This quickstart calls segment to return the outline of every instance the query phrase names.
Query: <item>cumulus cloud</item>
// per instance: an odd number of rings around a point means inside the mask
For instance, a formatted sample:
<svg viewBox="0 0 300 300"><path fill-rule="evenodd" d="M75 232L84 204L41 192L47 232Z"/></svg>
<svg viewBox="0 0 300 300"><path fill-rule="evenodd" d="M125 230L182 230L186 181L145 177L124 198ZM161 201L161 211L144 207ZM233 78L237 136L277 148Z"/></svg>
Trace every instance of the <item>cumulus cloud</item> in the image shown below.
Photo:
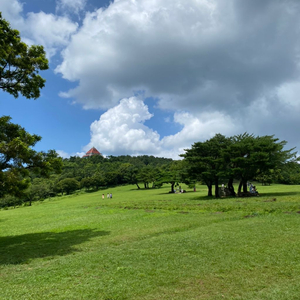
<svg viewBox="0 0 300 300"><path fill-rule="evenodd" d="M299 13L299 6L296 1L264 1L264 5L257 1L246 1L230 0L225 2L220 0L166 0L162 2L157 0L142 0L138 1L125 0L113 2L107 9L101 9L87 14L82 27L74 36L71 43L63 54L63 62L57 69L66 79L80 82L77 88L63 94L73 97L87 108L110 107L115 106L120 98L131 95L135 90L145 90L147 95L158 97L160 108L201 110L211 108L225 111L242 108L285 81L293 79L300 72L297 63L298 59L299 39L295 37L300 24Z"/></svg>
<svg viewBox="0 0 300 300"><path fill-rule="evenodd" d="M43 12L37 13L29 13L25 22L26 26L24 32L34 40L34 42L43 45L46 49L47 55L50 57L54 55L58 49L67 46L70 40L72 34L76 32L78 24L74 23L67 17L56 16L52 14L47 14Z"/></svg>
<svg viewBox="0 0 300 300"><path fill-rule="evenodd" d="M67 12L72 12L76 14L77 14L84 9L87 2L87 0L57 0L56 10L58 11Z"/></svg>
<svg viewBox="0 0 300 300"><path fill-rule="evenodd" d="M2 16L3 17L10 21L11 25L14 27L18 27L22 25L22 19L20 19L20 15L23 10L23 5L17 0L0 0L0 4Z"/></svg>
<svg viewBox="0 0 300 300"><path fill-rule="evenodd" d="M179 154L183 153L185 148L190 147L195 141L208 139L212 137L217 133L230 134L236 133L238 129L230 117L220 113L209 113L193 114L185 112L179 112L174 115L174 122L182 125L182 130L174 135L167 136L163 138L149 127L145 126L144 122L153 117L146 106L143 101L135 97L121 99L120 104L101 115L100 119L92 123L91 128L91 138L90 142L84 149L86 151L92 147L96 147L100 152L109 155L119 155L124 154L135 155L150 154L162 157L170 157L175 159L179 159Z"/></svg>
<svg viewBox="0 0 300 300"><path fill-rule="evenodd" d="M22 40L29 44L40 44L44 46L48 57L49 58L56 54L58 50L60 50L68 45L72 34L76 32L78 24L72 21L67 16L59 16L52 14L48 14L42 11L38 13L29 12L25 17L22 15L23 11L23 6L18 0L0 0L1 8L4 17L10 21L12 27L17 29L21 32Z"/></svg>
<svg viewBox="0 0 300 300"><path fill-rule="evenodd" d="M86 108L110 108L116 106L121 98L130 96L139 91L144 91L145 97L156 97L158 108L175 112L175 121L181 122L186 113L190 115L190 126L186 119L184 129L176 135L161 139L157 151L167 150L180 138L208 137L217 131L239 133L246 131L256 134L278 134L280 138L290 138L291 143L299 143L293 129L300 126L300 121L296 116L299 109L297 96L300 76L299 67L299 57L300 41L298 32L300 25L300 2L295 0L280 1L274 0L259 1L219 0L137 0L113 1L107 8L86 14L83 24L63 53L63 61L56 70L66 79L79 82L77 87L61 94L66 97L71 97Z"/></svg>
<svg viewBox="0 0 300 300"><path fill-rule="evenodd" d="M139 154L158 153L160 147L159 134L146 126L143 123L152 117L143 101L133 97L120 100L120 104L101 115L100 119L91 124L91 142L84 148L87 150L94 146L101 152L112 155L127 154Z"/></svg>

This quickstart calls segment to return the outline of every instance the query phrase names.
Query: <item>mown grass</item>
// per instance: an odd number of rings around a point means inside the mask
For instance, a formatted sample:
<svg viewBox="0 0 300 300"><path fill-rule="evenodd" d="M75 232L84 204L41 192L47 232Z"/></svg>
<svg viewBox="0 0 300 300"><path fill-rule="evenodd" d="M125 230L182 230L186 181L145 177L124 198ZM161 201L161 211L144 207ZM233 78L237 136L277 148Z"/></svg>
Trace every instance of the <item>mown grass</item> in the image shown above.
<svg viewBox="0 0 300 300"><path fill-rule="evenodd" d="M0 299L101 299L105 300L134 299L241 299L299 299L300 291L300 215L299 186L274 185L266 187L259 187L260 197L209 199L205 196L207 191L205 186L198 186L196 192L189 191L183 194L168 194L169 186L160 189L136 190L134 186L119 187L105 191L54 198L28 207L0 211ZM101 199L102 192L113 192L113 199Z"/></svg>

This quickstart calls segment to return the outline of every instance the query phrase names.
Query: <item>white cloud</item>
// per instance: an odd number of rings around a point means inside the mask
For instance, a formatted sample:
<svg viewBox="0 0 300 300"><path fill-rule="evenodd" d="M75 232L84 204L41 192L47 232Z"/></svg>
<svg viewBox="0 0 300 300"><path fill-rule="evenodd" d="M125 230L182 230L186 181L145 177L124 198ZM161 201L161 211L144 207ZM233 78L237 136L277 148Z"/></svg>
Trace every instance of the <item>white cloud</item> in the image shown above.
<svg viewBox="0 0 300 300"><path fill-rule="evenodd" d="M297 63L298 59L299 40L297 32L300 22L298 15L300 10L296 1L266 1L262 4L257 1L245 1L242 6L239 0L195 0L142 0L138 1L124 0L111 3L109 7L86 15L83 25L73 37L71 43L63 53L63 62L57 69L66 79L79 82L78 87L63 94L66 96L73 97L86 108L109 108L117 104L119 99L131 96L135 90L146 90L146 95L160 98L160 108L200 111L207 108L229 112L233 109L241 109L284 82L293 79L299 72Z"/></svg>
<svg viewBox="0 0 300 300"><path fill-rule="evenodd" d="M78 24L72 21L67 17L56 16L52 14L48 14L42 11L38 13L29 12L25 17L22 16L23 10L23 6L18 0L0 0L1 10L3 13L3 17L9 20L12 27L19 30L23 41L30 45L33 44L40 44L44 46L49 59L59 50L67 46L70 41L71 35L77 31Z"/></svg>
<svg viewBox="0 0 300 300"><path fill-rule="evenodd" d="M160 150L159 134L142 124L153 116L148 112L148 107L143 102L134 97L126 99L121 99L120 104L101 115L100 119L91 124L91 142L84 148L87 150L94 146L102 153L113 155L133 153L137 154L156 153Z"/></svg>
<svg viewBox="0 0 300 300"><path fill-rule="evenodd" d="M72 34L76 32L78 25L66 17L62 17L56 16L52 14L47 14L43 12L37 13L29 13L27 16L25 33L32 38L35 42L44 46L48 55L50 57L56 53L57 49L67 46L70 40Z"/></svg>
<svg viewBox="0 0 300 300"><path fill-rule="evenodd" d="M101 115L99 121L92 122L91 129L91 142L83 148L87 150L94 146L100 151L108 155L137 155L146 154L179 159L178 155L184 152L184 149L189 147L196 141L209 139L217 133L228 134L236 133L238 129L229 117L220 113L204 113L197 115L183 112L174 114L174 122L181 124L183 128L181 131L174 135L167 136L161 139L159 134L143 124L152 117L143 101L133 97L120 100L120 104Z"/></svg>
<svg viewBox="0 0 300 300"><path fill-rule="evenodd" d="M215 134L220 133L227 135L235 134L240 129L230 117L218 112L208 113L203 113L194 115L191 113L184 112L186 113L175 113L174 118L174 122L178 123L183 125L183 129L175 135L167 136L162 139L162 143L165 149L182 148L190 147L190 145L197 141L203 141L212 138Z"/></svg>
<svg viewBox="0 0 300 300"><path fill-rule="evenodd" d="M84 152L68 153L62 150L56 150L56 151L60 157L64 158L68 158L72 156L76 156L81 157L86 154L84 153L86 152Z"/></svg>
<svg viewBox="0 0 300 300"><path fill-rule="evenodd" d="M87 2L87 0L57 0L57 4L56 9L58 11L69 12L73 12L76 14L77 14L84 9Z"/></svg>
<svg viewBox="0 0 300 300"><path fill-rule="evenodd" d="M21 24L22 26L22 18L20 21L20 13L22 12L23 8L23 6L19 1L15 0L0 0L0 4L2 16L3 17L8 20L13 27L19 27Z"/></svg>

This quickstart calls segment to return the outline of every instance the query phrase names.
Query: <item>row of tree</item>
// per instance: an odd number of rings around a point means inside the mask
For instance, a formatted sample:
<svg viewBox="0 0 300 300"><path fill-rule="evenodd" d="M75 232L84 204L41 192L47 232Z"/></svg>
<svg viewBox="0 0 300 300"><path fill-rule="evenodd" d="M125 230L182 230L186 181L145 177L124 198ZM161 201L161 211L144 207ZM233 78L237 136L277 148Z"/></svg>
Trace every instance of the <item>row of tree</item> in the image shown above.
<svg viewBox="0 0 300 300"><path fill-rule="evenodd" d="M188 173L190 177L203 182L208 186L208 195L212 196L212 186L215 185L215 196L219 198L219 186L220 182L227 182L227 189L230 195L236 195L233 184L234 180L239 180L238 193L240 195L247 193L247 181L255 179L260 180L263 182L269 182L272 180L280 179L280 172L282 168L286 170L293 169L299 171L296 154L293 149L285 150L286 141L280 141L273 136L255 136L246 133L227 138L219 133L207 141L194 143L190 149L185 149L186 153L181 155L188 166Z"/></svg>
<svg viewBox="0 0 300 300"><path fill-rule="evenodd" d="M274 181L288 184L300 184L300 166L297 162L296 155L293 149L285 150L286 141L280 141L272 136L257 137L245 133L245 134L229 137L218 134L204 142L198 142L192 145L191 149L186 149L182 155L183 159L179 161L151 156L141 156L135 157L127 156L109 157L95 156L82 158L74 157L62 160L51 153L51 164L30 170L30 166L26 164L25 170L21 168L12 170L18 173L19 178L12 181L12 188L5 193L10 195L0 199L0 207L35 201L62 194L68 194L83 189L88 192L119 185L130 184L136 185L137 189L158 188L165 184L170 184L170 192L174 191L176 185L183 183L193 186L198 182L205 183L208 188L208 197L213 195L213 184L215 188L215 197L219 197L219 186L225 183L228 196L247 194L247 181L257 180L267 185ZM2 174L9 178L13 164L10 169L6 169ZM234 188L234 181L239 183L237 193ZM10 163L14 162L12 156L10 156ZM61 174L55 174L60 170ZM20 162L20 155L17 160ZM57 169L52 168L57 165Z"/></svg>

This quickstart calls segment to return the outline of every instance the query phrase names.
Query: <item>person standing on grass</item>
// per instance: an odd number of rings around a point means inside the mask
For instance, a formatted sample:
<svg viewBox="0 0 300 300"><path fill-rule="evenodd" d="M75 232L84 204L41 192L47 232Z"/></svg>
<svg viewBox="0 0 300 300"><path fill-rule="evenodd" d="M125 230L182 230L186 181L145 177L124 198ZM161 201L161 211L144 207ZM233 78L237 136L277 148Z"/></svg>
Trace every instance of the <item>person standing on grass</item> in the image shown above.
<svg viewBox="0 0 300 300"><path fill-rule="evenodd" d="M110 198L110 194L108 192L107 194L107 198Z"/></svg>
<svg viewBox="0 0 300 300"><path fill-rule="evenodd" d="M112 198L112 193L110 193L110 198Z"/></svg>
<svg viewBox="0 0 300 300"><path fill-rule="evenodd" d="M104 199L104 194L102 194L102 199Z"/></svg>

